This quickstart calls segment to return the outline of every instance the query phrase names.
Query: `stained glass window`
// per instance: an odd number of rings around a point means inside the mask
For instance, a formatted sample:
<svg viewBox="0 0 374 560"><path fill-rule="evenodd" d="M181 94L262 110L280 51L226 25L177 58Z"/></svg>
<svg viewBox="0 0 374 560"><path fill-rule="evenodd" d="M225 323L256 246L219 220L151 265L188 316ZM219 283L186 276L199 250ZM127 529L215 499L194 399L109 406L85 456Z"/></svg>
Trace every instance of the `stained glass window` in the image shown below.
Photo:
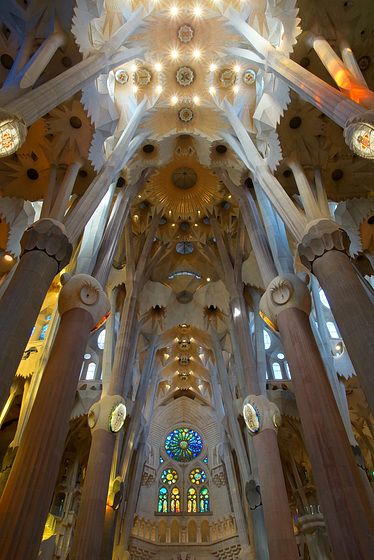
<svg viewBox="0 0 374 560"><path fill-rule="evenodd" d="M103 329L98 336L97 342L98 348L102 350L104 349L105 341L106 331L107 330Z"/></svg>
<svg viewBox="0 0 374 560"><path fill-rule="evenodd" d="M204 461L204 463L208 464L208 457L206 456L203 461Z"/></svg>
<svg viewBox="0 0 374 560"><path fill-rule="evenodd" d="M162 483L170 485L175 483L177 481L178 477L178 476L177 472L173 469L166 469L162 472L161 477L161 479Z"/></svg>
<svg viewBox="0 0 374 560"><path fill-rule="evenodd" d="M203 513L209 512L209 493L208 489L204 488L200 491L200 512Z"/></svg>
<svg viewBox="0 0 374 560"><path fill-rule="evenodd" d="M206 479L206 475L203 469L195 469L191 471L189 476L191 481L191 482L198 485L203 483Z"/></svg>
<svg viewBox="0 0 374 560"><path fill-rule="evenodd" d="M197 511L197 499L196 490L193 488L189 488L188 492L187 501L187 509L188 513L196 513Z"/></svg>
<svg viewBox="0 0 374 560"><path fill-rule="evenodd" d="M170 511L176 513L180 513L180 493L178 488L174 487L171 492L171 504Z"/></svg>
<svg viewBox="0 0 374 560"><path fill-rule="evenodd" d="M165 444L165 450L170 457L181 462L187 462L198 456L202 449L202 440L198 433L188 428L181 428L173 431L167 436Z"/></svg>
<svg viewBox="0 0 374 560"><path fill-rule="evenodd" d="M167 489L163 487L159 490L158 508L158 512L161 513L167 512L168 508Z"/></svg>
<svg viewBox="0 0 374 560"><path fill-rule="evenodd" d="M45 338L45 336L49 326L49 324L45 324L42 329L39 339L40 340L44 340Z"/></svg>
<svg viewBox="0 0 374 560"><path fill-rule="evenodd" d="M164 460L160 455L160 464L164 462Z"/></svg>

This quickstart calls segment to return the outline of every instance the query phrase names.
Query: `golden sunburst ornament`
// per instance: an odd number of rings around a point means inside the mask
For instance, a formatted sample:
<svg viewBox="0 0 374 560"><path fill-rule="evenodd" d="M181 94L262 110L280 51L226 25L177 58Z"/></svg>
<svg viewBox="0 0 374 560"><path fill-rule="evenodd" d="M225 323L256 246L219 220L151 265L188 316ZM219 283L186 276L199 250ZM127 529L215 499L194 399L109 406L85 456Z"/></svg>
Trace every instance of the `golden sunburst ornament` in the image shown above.
<svg viewBox="0 0 374 560"><path fill-rule="evenodd" d="M167 165L161 170L156 172L152 177L150 184L152 193L151 196L156 199L158 204L165 204L166 211L172 210L176 218L186 219L190 216L195 216L197 210L203 211L206 204L213 204L214 199L218 198L220 189L219 180L210 169L203 166L196 160L187 156L175 157L172 162Z"/></svg>

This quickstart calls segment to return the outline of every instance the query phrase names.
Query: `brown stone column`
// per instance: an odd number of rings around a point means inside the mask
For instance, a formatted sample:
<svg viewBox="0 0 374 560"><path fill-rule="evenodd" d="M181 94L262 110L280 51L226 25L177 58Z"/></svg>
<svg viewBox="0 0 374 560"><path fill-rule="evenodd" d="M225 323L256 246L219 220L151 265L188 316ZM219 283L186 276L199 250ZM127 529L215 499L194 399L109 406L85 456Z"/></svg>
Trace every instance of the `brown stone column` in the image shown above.
<svg viewBox="0 0 374 560"><path fill-rule="evenodd" d="M349 239L347 233L331 220L324 219L312 222L298 249L302 263L310 269L317 278L327 297L333 314L372 413L374 413L374 377L372 373L374 361L374 307L357 276L348 256Z"/></svg>
<svg viewBox="0 0 374 560"><path fill-rule="evenodd" d="M257 462L260 487L270 560L290 560L298 557L298 553L295 538L292 527L290 509L288 503L288 499L279 452L277 438L277 427L280 423L281 417L278 408L263 395L250 395L245 400L243 406L243 415L249 432L253 439Z"/></svg>
<svg viewBox="0 0 374 560"><path fill-rule="evenodd" d="M92 431L92 440L87 468L87 473L90 468L91 476L85 480L83 489L84 495L80 508L74 537L72 547L69 558L83 560L83 558L95 559L99 557L100 549L102 541L110 473L115 443L115 435L104 429L98 429Z"/></svg>
<svg viewBox="0 0 374 560"><path fill-rule="evenodd" d="M92 428L92 442L83 490L82 499L72 546L69 556L70 560L99 560L102 540L109 483L115 443L116 434L109 432L108 421L109 407L106 403L113 402L120 402L124 380L124 376L128 363L128 358L136 330L134 329L138 302L136 297L129 293L125 301L122 313L115 358L108 392L92 409L93 419L90 424ZM105 414L100 410L101 406L106 410ZM97 416L99 421L95 422Z"/></svg>
<svg viewBox="0 0 374 560"><path fill-rule="evenodd" d="M72 251L72 247L66 235L64 226L55 220L44 219L37 222L27 229L21 241L23 250L21 258L13 277L0 302L0 412L8 397L10 387L39 312L44 299L54 277L69 262Z"/></svg>
<svg viewBox="0 0 374 560"><path fill-rule="evenodd" d="M333 552L335 558L341 560L369 560L373 557L374 541L372 536L373 520L370 503L356 464L330 384L309 323L310 296L306 285L294 275L287 274L275 278L270 284L261 302L262 311L271 322L279 328L290 369L307 449Z"/></svg>
<svg viewBox="0 0 374 560"><path fill-rule="evenodd" d="M69 421L84 353L92 326L108 311L109 303L99 284L92 278L87 275L78 275L67 281L60 294L59 305L61 321L49 359L45 369L38 393L11 472L0 502L0 558L5 560L32 560L37 558L40 544L69 425Z"/></svg>

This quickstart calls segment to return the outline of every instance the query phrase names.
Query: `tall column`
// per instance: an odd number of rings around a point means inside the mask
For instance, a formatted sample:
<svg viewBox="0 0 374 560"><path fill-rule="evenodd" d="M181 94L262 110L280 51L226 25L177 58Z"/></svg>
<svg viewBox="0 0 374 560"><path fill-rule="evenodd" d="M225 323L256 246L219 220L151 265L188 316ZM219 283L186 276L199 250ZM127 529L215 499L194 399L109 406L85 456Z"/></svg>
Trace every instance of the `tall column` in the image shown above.
<svg viewBox="0 0 374 560"><path fill-rule="evenodd" d="M226 468L234 512L236 520L239 539L242 549L245 550L249 547L250 543L249 542L243 510L239 495L238 487L235 478L235 472L231 453L229 443L225 442L223 445L224 460ZM222 531L222 537L223 535L223 529Z"/></svg>
<svg viewBox="0 0 374 560"><path fill-rule="evenodd" d="M265 487L272 488L271 492L262 493L264 515L269 551L270 560L289 560L298 558L298 553L293 531L286 489L282 469L275 469L270 473L268 469L260 467L270 459L276 464L281 465L277 439L265 431L261 438L254 438L254 448L257 461L261 489ZM248 394L260 395L260 388L251 340L246 306L243 295L239 290L239 272L237 268L235 276L225 248L221 232L218 227L217 220L210 215L210 219L226 274L226 283L231 280L228 286L231 296L231 303L233 318L238 335L239 347ZM273 500L277 501L280 513L277 523L273 523L272 513L273 509ZM256 233L260 233L258 225ZM262 246L262 239L258 246ZM271 267L267 267L268 272Z"/></svg>
<svg viewBox="0 0 374 560"><path fill-rule="evenodd" d="M374 379L371 373L374 362L374 307L354 270L347 254L349 243L348 235L334 221L322 219L310 223L307 232L298 248L301 261L317 278L326 295L360 383L372 413L374 413Z"/></svg>
<svg viewBox="0 0 374 560"><path fill-rule="evenodd" d="M287 274L275 278L270 284L261 301L261 310L271 323L279 328L290 369L307 448L334 556L340 560L365 560L373 557L374 543L371 531L374 531L371 507L350 446L339 411L324 369L324 365L312 333L308 315L311 305L309 292L306 285L294 275Z"/></svg>
<svg viewBox="0 0 374 560"><path fill-rule="evenodd" d="M109 303L98 282L86 275L80 275L68 279L60 293L59 306L61 321L51 353L11 472L0 502L0 545L1 557L8 560L32 560L37 558L44 527L69 426L70 415L74 400L83 357L91 330L108 311Z"/></svg>
<svg viewBox="0 0 374 560"><path fill-rule="evenodd" d="M22 256L12 279L0 301L0 369L1 373L0 382L0 410L2 409L8 397L9 390L19 363L46 294L55 275L69 262L72 252L72 247L66 235L64 226L55 220L44 219L37 222L27 229L21 241L23 249Z"/></svg>

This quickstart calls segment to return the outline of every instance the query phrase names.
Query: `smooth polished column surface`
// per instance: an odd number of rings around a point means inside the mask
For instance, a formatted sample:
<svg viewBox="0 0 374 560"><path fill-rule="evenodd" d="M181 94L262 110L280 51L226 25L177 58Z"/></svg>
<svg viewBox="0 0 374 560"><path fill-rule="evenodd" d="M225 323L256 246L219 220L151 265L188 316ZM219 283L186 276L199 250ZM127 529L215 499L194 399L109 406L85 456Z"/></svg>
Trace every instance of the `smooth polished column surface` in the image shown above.
<svg viewBox="0 0 374 560"><path fill-rule="evenodd" d="M5 404L16 371L45 297L55 275L69 262L72 250L63 226L54 220L45 219L39 221L26 230L21 243L24 251L13 277L0 302L0 411Z"/></svg>
<svg viewBox="0 0 374 560"><path fill-rule="evenodd" d="M87 473L90 469L90 477L86 477L83 490L83 497L80 508L75 533L71 550L69 556L70 560L96 559L100 557L100 549L102 540L110 473L115 443L115 435L104 429L98 429L92 431L92 440L89 458L87 468Z"/></svg>
<svg viewBox="0 0 374 560"><path fill-rule="evenodd" d="M288 505L288 498L284 481L282 466L279 453L276 430L266 429L255 435L253 439L257 460L261 494L268 546L269 550L269 555L271 560L290 560L293 558L298 558L297 548L292 526L290 509ZM278 527L275 533L274 527Z"/></svg>
<svg viewBox="0 0 374 560"><path fill-rule="evenodd" d="M92 316L85 309L72 309L63 315L51 354L46 367L34 405L21 442L15 461L0 502L0 560L33 560L37 558L40 544L55 484L65 439L68 432L70 415L74 400L80 370L89 335L93 323Z"/></svg>
<svg viewBox="0 0 374 560"><path fill-rule="evenodd" d="M307 314L300 309L293 307L280 312L277 321L290 369L307 448L334 556L337 560L369 560L373 559L374 543L372 536L373 520L370 504L352 452L338 408L325 372L323 363L313 336Z"/></svg>
<svg viewBox="0 0 374 560"><path fill-rule="evenodd" d="M372 373L374 361L374 308L351 263L347 253L350 242L347 233L331 220L316 220L310 224L307 232L298 248L301 262L315 274L328 299L332 311L370 408L374 415L374 377Z"/></svg>

